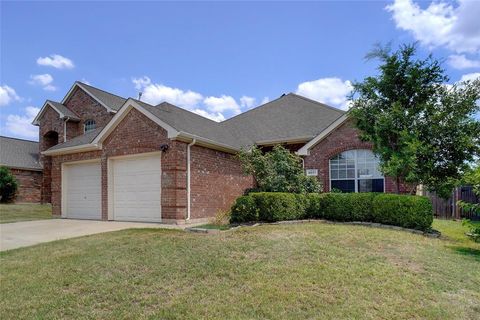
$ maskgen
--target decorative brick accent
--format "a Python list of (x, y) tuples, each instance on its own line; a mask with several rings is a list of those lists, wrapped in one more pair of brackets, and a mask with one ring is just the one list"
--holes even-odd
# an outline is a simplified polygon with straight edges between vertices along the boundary
[(42, 172), (38, 171), (23, 169), (17, 169), (11, 168), (10, 171), (15, 177), (18, 183), (18, 188), (15, 200), (15, 202), (22, 203), (40, 203), (41, 199)]
[[(359, 132), (352, 120), (348, 120), (334, 130), (326, 137), (311, 149), (309, 155), (305, 157), (305, 169), (318, 169), (318, 179), (322, 184), (325, 192), (330, 191), (329, 170), (329, 159), (338, 154), (345, 151), (355, 149), (372, 149), (372, 145), (373, 144), (359, 140)], [(385, 192), (392, 193), (396, 191), (396, 182), (390, 177), (385, 177)], [(408, 187), (401, 183), (400, 192), (403, 193), (409, 193)]]
[[(161, 196), (162, 218), (168, 221), (180, 221), (185, 219), (187, 211), (187, 181), (186, 177), (187, 161), (187, 143), (168, 139), (166, 130), (160, 127), (137, 110), (132, 109), (103, 143), (102, 150), (98, 151), (72, 154), (53, 157), (52, 172), (52, 199), (53, 211), (55, 215), (61, 215), (61, 163), (92, 159), (101, 159), (102, 179), (102, 219), (106, 220), (108, 216), (108, 161), (109, 157), (137, 154), (148, 152), (159, 151), (162, 144), (169, 144), (168, 150), (162, 153), (161, 161), (162, 173), (162, 192)], [(196, 219), (214, 216), (219, 210), (227, 210), (238, 196), (242, 194), (245, 189), (253, 185), (253, 178), (243, 176), (239, 162), (233, 155), (193, 145), (191, 152), (191, 161), (192, 205), (191, 218)]]

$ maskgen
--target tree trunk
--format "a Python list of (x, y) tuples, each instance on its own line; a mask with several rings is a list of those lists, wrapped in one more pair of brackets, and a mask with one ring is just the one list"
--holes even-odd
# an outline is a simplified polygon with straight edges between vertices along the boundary
[(396, 176), (396, 194), (400, 194), (400, 177), (398, 176)]

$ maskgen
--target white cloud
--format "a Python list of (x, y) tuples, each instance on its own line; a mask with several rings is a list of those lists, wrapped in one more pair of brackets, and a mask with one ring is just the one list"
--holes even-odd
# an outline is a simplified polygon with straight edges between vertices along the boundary
[(177, 88), (171, 87), (161, 84), (153, 83), (149, 77), (144, 76), (137, 78), (132, 78), (132, 82), (136, 90), (142, 91), (142, 101), (155, 105), (165, 101), (184, 108), (215, 121), (222, 121), (226, 119), (224, 113), (230, 113), (234, 115), (241, 113), (241, 107), (246, 108), (250, 108), (254, 106), (256, 102), (255, 98), (243, 95), (240, 99), (240, 106), (232, 96), (222, 95), (218, 97), (214, 96), (205, 97), (200, 93), (190, 90), (184, 90)]
[(135, 89), (140, 90), (141, 90), (151, 84), (151, 80), (149, 77), (145, 76), (144, 76), (140, 78), (132, 78), (132, 82), (134, 83), (135, 87)]
[(53, 54), (47, 57), (40, 57), (36, 60), (38, 65), (46, 66), (50, 66), (59, 69), (70, 69), (74, 68), (74, 64), (72, 60), (70, 59), (57, 54)]
[(21, 99), (17, 94), (15, 90), (9, 86), (7, 85), (2, 85), (4, 86), (0, 86), (0, 106), (5, 106), (9, 104), (14, 101), (20, 101)]
[(463, 75), (462, 76), (459, 82), (470, 81), (480, 78), (480, 72), (475, 72), (477, 73), (471, 73)]
[(261, 102), (260, 105), (262, 105), (268, 103), (270, 101), (269, 97), (264, 97)]
[(53, 77), (49, 74), (40, 74), (36, 75), (31, 75), (30, 78), (31, 79), (29, 82), (30, 84), (35, 85), (42, 86), (44, 90), (49, 91), (55, 91), (57, 88), (52, 84), (53, 80)]
[(240, 107), (237, 103), (234, 98), (230, 96), (223, 95), (219, 97), (217, 97), (211, 96), (204, 99), (204, 103), (209, 110), (215, 112), (221, 112), (230, 111), (234, 113), (234, 114), (238, 114), (241, 112)]
[(142, 101), (155, 105), (165, 101), (188, 109), (192, 109), (198, 105), (202, 101), (203, 97), (201, 94), (190, 90), (186, 91), (176, 88), (169, 87), (161, 84), (153, 84), (148, 77), (143, 77), (141, 78), (133, 78), (132, 80), (137, 90), (143, 90), (142, 97)]
[(300, 83), (297, 88), (296, 93), (314, 100), (346, 110), (348, 107), (347, 102), (347, 97), (353, 88), (351, 82), (347, 80), (343, 81), (339, 78), (331, 77), (333, 78), (323, 78), (316, 80)]
[(431, 2), (426, 9), (422, 9), (419, 5), (411, 0), (395, 0), (393, 4), (387, 6), (386, 10), (392, 13), (397, 28), (411, 32), (416, 40), (429, 47), (444, 47), (459, 53), (478, 53), (480, 50), (480, 12), (480, 1), (459, 0), (458, 4), (455, 8), (450, 2), (439, 1)]
[(209, 113), (208, 111), (201, 109), (197, 109), (191, 110), (195, 113), (212, 120), (218, 122), (225, 120), (225, 118), (222, 113), (219, 112), (215, 113)]
[(240, 99), (240, 104), (242, 108), (249, 109), (253, 108), (256, 104), (256, 99), (252, 97), (246, 96), (242, 96)]
[(469, 59), (464, 55), (450, 55), (448, 61), (449, 65), (456, 69), (465, 69), (476, 68), (480, 67), (480, 60), (475, 60)]
[(31, 123), (40, 110), (39, 108), (29, 106), (25, 108), (25, 115), (17, 115), (11, 114), (7, 116), (5, 128), (7, 132), (14, 136), (22, 138), (33, 139), (38, 140), (38, 127), (32, 125)]

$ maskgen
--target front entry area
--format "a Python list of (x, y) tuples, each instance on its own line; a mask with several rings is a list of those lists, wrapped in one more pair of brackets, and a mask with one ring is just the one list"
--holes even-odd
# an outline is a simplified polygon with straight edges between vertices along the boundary
[(63, 165), (62, 174), (62, 217), (78, 219), (91, 219), (100, 220), (102, 215), (101, 204), (101, 168), (99, 160), (93, 162), (66, 164)]
[(161, 222), (161, 152), (155, 152), (142, 155), (138, 155), (119, 157), (109, 159), (109, 191), (109, 218), (114, 220), (127, 221), (156, 222)]

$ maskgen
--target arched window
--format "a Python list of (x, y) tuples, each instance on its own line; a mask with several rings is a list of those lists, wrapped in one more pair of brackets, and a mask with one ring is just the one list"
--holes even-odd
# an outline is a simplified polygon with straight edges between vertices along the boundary
[(384, 178), (379, 169), (379, 159), (375, 156), (371, 150), (351, 150), (340, 153), (329, 160), (330, 172), (330, 190), (334, 189), (338, 189), (344, 192), (384, 192)]
[(96, 124), (94, 120), (90, 119), (84, 122), (84, 132), (86, 133), (95, 129), (96, 128)]

